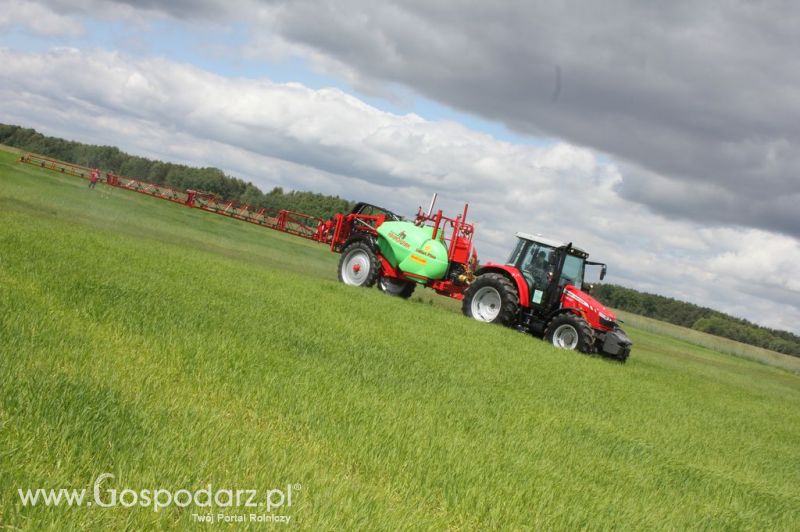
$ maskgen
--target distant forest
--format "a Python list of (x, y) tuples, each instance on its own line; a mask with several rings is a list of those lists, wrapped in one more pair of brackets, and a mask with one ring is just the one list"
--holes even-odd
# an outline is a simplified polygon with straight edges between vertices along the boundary
[(800, 336), (784, 331), (776, 330), (756, 325), (746, 320), (733, 317), (718, 311), (658, 295), (650, 294), (611, 284), (597, 284), (592, 293), (597, 299), (609, 306), (637, 314), (760, 347), (795, 356), (800, 356)]
[(267, 193), (263, 192), (254, 184), (235, 177), (229, 176), (219, 169), (211, 167), (200, 168), (148, 159), (128, 154), (115, 147), (92, 145), (42, 135), (34, 130), (12, 125), (0, 124), (0, 143), (74, 164), (99, 168), (113, 173), (172, 187), (180, 190), (191, 189), (212, 193), (223, 199), (232, 200), (258, 208), (263, 207), (298, 211), (324, 218), (328, 218), (339, 212), (349, 212), (355, 204), (337, 196), (330, 196), (312, 192), (291, 191), (287, 192), (277, 186)]
[[(100, 169), (181, 189), (193, 189), (213, 193), (219, 197), (258, 207), (294, 210), (327, 218), (338, 212), (349, 212), (354, 204), (342, 198), (310, 192), (284, 191), (278, 186), (265, 194), (252, 183), (225, 174), (217, 168), (199, 168), (148, 159), (127, 154), (114, 147), (85, 144), (42, 135), (34, 130), (11, 125), (0, 124), (0, 143), (72, 163)], [(612, 307), (790, 355), (800, 356), (800, 336), (787, 332), (765, 328), (711, 309), (665, 297), (609, 284), (597, 284), (593, 293), (602, 302)]]

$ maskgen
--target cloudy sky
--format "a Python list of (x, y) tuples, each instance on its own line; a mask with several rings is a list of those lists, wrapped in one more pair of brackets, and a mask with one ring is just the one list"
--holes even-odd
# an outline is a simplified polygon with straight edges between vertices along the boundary
[(800, 8), (793, 2), (634, 2), (336, 1), (182, 0), (176, 1), (0, 0), (0, 122), (18, 124), (75, 140), (116, 145), (131, 153), (200, 165), (212, 165), (262, 186), (319, 191), (376, 203), (410, 215), (436, 191), (451, 211), (469, 201), (481, 259), (505, 260), (516, 231), (536, 232), (577, 244), (609, 265), (609, 281), (710, 306), (766, 325), (800, 332), (800, 31)]

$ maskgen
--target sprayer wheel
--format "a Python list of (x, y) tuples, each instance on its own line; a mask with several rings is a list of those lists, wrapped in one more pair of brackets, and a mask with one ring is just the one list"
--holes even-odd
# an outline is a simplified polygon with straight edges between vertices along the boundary
[(406, 299), (410, 298), (414, 291), (417, 283), (400, 279), (395, 279), (381, 276), (377, 283), (378, 289), (389, 295)]
[(346, 246), (342, 251), (338, 269), (338, 279), (345, 284), (352, 286), (365, 287), (372, 287), (376, 282), (380, 273), (380, 263), (373, 249), (365, 242), (357, 241)]

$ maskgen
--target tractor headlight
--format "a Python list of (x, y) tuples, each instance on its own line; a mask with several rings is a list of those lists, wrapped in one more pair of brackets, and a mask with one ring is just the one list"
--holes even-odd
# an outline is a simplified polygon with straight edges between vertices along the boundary
[(601, 312), (599, 315), (601, 325), (602, 325), (609, 328), (613, 328), (616, 326), (616, 322), (608, 316)]

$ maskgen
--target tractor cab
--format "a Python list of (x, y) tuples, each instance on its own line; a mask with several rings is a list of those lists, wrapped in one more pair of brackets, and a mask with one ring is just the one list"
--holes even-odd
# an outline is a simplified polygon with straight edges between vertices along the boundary
[(536, 307), (548, 307), (558, 304), (561, 292), (566, 285), (571, 285), (580, 290), (584, 290), (584, 275), (587, 264), (603, 266), (600, 274), (601, 280), (605, 275), (605, 265), (587, 261), (588, 253), (568, 243), (563, 243), (540, 236), (517, 232), (518, 242), (507, 263), (518, 270), (525, 280), (528, 287), (529, 300), (528, 305)]

